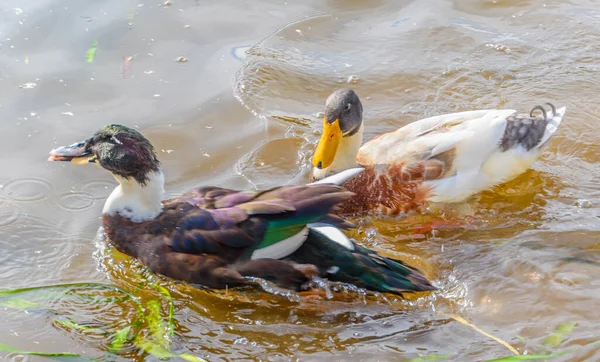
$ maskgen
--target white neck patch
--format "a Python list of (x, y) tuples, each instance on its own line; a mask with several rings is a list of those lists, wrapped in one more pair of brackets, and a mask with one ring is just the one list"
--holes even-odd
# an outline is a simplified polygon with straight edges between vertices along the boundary
[(364, 123), (361, 124), (357, 132), (351, 136), (341, 138), (336, 154), (333, 161), (329, 167), (321, 169), (314, 167), (312, 173), (313, 177), (317, 180), (323, 179), (328, 176), (357, 166), (356, 158), (359, 150), (362, 144), (364, 127)]
[(120, 185), (115, 188), (106, 201), (103, 210), (103, 214), (113, 216), (118, 213), (134, 222), (144, 222), (155, 218), (161, 213), (163, 208), (162, 201), (164, 197), (164, 177), (161, 171), (150, 173), (146, 185), (142, 186), (133, 178), (126, 179), (117, 175), (113, 175)]

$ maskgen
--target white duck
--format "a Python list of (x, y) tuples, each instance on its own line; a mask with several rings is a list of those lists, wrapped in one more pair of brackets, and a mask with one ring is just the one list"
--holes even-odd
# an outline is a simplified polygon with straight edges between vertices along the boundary
[(363, 131), (362, 105), (356, 93), (349, 89), (339, 89), (327, 98), (323, 133), (313, 157), (312, 181), (318, 180), (335, 173), (359, 166), (365, 167), (365, 171), (345, 182), (343, 186), (357, 195), (341, 205), (340, 214), (362, 214), (372, 211), (393, 215), (405, 212), (425, 202), (455, 202), (462, 201), (474, 194), (510, 180), (527, 170), (540, 155), (556, 131), (565, 113), (566, 107), (556, 108), (549, 103), (550, 113), (541, 106), (536, 106), (527, 114), (519, 113), (515, 110), (476, 110), (442, 115), (419, 120), (392, 132), (381, 135), (362, 145)]

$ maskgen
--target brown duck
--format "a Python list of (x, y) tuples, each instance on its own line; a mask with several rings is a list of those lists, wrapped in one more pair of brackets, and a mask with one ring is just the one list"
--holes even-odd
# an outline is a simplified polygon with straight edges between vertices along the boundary
[(315, 276), (333, 281), (347, 283), (374, 291), (397, 293), (435, 289), (419, 271), (400, 261), (383, 257), (346, 237), (340, 230), (353, 225), (330, 213), (336, 205), (350, 198), (353, 194), (330, 182), (340, 183), (357, 173), (354, 169), (315, 184), (298, 186), (285, 186), (259, 191), (240, 191), (217, 187), (200, 187), (173, 199), (164, 200), (164, 180), (159, 161), (150, 142), (136, 130), (120, 125), (110, 125), (101, 129), (92, 137), (82, 142), (52, 150), (48, 161), (68, 161), (79, 164), (94, 163), (111, 172), (119, 184), (107, 199), (103, 211), (104, 229), (110, 240), (119, 251), (139, 259), (154, 272), (173, 278), (203, 285), (212, 288), (235, 287), (254, 283), (254, 277), (265, 279), (285, 288), (300, 289)]

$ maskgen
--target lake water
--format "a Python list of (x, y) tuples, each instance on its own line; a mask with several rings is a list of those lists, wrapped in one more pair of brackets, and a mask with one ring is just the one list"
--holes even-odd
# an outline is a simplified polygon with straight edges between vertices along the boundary
[[(164, 338), (164, 348), (214, 361), (253, 360), (325, 360), (400, 361), (426, 356), (455, 361), (480, 361), (512, 355), (507, 347), (452, 317), (459, 317), (526, 354), (562, 352), (582, 345), (555, 361), (599, 361), (600, 298), (600, 102), (600, 3), (596, 1), (476, 0), (388, 1), (378, 0), (240, 1), (149, 1), (5, 0), (0, 7), (0, 270), (2, 288), (54, 287), (0, 297), (0, 343), (25, 351), (68, 352), (103, 360), (157, 360), (157, 356), (139, 343), (128, 343), (115, 354), (107, 353), (116, 334), (129, 326), (147, 340), (158, 330), (146, 322), (136, 325), (137, 316), (160, 310), (159, 319), (168, 326), (169, 303), (161, 286), (173, 297), (173, 334)], [(109, 174), (98, 168), (45, 162), (50, 148), (84, 139), (109, 122), (138, 127), (156, 146), (167, 177), (166, 191), (173, 196), (196, 185), (209, 184), (235, 188), (258, 188), (307, 180), (312, 152), (318, 139), (326, 96), (337, 87), (353, 87), (361, 97), (365, 108), (366, 139), (429, 115), (483, 108), (513, 108), (525, 111), (545, 101), (567, 106), (566, 117), (550, 146), (533, 168), (515, 180), (449, 209), (416, 212), (395, 220), (364, 219), (352, 234), (362, 244), (419, 267), (441, 289), (436, 293), (411, 295), (406, 299), (345, 291), (331, 300), (310, 300), (295, 294), (278, 295), (254, 289), (212, 292), (149, 275), (140, 264), (109, 248), (97, 234), (103, 202), (116, 184)], [(472, 220), (467, 228), (428, 230), (421, 225), (460, 214)], [(13, 361), (46, 360), (1, 347), (0, 356)]]

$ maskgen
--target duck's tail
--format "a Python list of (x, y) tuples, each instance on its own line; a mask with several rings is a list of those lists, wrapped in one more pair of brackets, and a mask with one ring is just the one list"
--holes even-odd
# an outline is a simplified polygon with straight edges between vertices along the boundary
[(295, 252), (288, 258), (300, 264), (312, 264), (318, 266), (321, 276), (332, 281), (351, 284), (368, 290), (398, 294), (405, 292), (426, 291), (436, 290), (420, 271), (408, 265), (401, 261), (381, 256), (374, 251), (363, 247), (348, 238), (335, 226), (325, 223), (314, 223), (308, 225), (309, 233), (307, 241)]
[(550, 102), (545, 104), (551, 108), (549, 113), (545, 110), (543, 106), (537, 106), (532, 109), (531, 114), (536, 110), (542, 110), (543, 115), (547, 122), (543, 135), (536, 147), (542, 149), (553, 136), (557, 130), (563, 118), (566, 111), (566, 107), (564, 106), (557, 109)]

